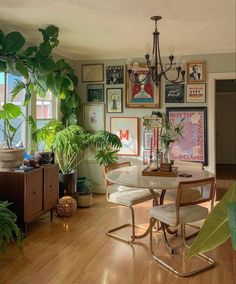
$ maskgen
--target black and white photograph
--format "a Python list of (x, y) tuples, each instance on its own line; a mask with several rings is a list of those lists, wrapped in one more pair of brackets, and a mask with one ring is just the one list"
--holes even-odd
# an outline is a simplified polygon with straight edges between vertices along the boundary
[(183, 84), (165, 84), (165, 103), (183, 103), (184, 101), (184, 97), (185, 85)]
[(104, 84), (88, 84), (87, 87), (87, 102), (104, 102)]
[(187, 81), (190, 83), (198, 83), (205, 82), (205, 62), (201, 61), (192, 61), (187, 63)]
[(106, 69), (106, 84), (124, 84), (124, 66), (107, 66)]

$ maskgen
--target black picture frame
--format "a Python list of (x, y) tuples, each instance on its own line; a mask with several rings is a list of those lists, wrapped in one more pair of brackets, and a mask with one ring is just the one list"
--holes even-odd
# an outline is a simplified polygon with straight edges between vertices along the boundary
[(124, 84), (124, 66), (106, 66), (106, 83), (107, 85)]
[(104, 84), (87, 84), (87, 102), (93, 102), (95, 103), (100, 102), (104, 102)]
[(184, 102), (185, 84), (171, 84), (166, 83), (165, 86), (165, 103), (184, 103)]
[(170, 154), (171, 160), (177, 160), (201, 162), (205, 165), (208, 165), (208, 152), (207, 129), (207, 107), (170, 107), (166, 109), (166, 116), (170, 123), (174, 124), (178, 124), (184, 117), (183, 124), (183, 138), (180, 138), (179, 141), (170, 144)]

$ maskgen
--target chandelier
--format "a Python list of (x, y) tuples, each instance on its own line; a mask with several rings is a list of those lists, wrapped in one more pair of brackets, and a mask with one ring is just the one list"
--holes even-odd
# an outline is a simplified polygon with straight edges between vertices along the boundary
[(138, 69), (137, 63), (132, 65), (133, 64), (128, 64), (128, 73), (130, 81), (133, 83), (141, 85), (146, 84), (150, 80), (152, 80), (156, 86), (160, 85), (161, 80), (162, 76), (169, 82), (175, 84), (179, 84), (184, 82), (185, 70), (179, 65), (176, 66), (176, 78), (173, 80), (168, 78), (166, 74), (172, 67), (174, 59), (173, 53), (169, 55), (169, 61), (168, 67), (164, 69), (161, 59), (160, 51), (159, 38), (160, 34), (157, 29), (157, 22), (163, 17), (159, 16), (151, 16), (151, 20), (155, 21), (155, 30), (153, 33), (153, 47), (151, 57), (148, 51), (145, 55), (146, 62), (148, 70), (145, 76), (139, 74)]

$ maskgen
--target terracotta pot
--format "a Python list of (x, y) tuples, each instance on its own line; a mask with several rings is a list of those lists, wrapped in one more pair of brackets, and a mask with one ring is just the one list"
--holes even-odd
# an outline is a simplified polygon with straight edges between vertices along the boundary
[(13, 170), (21, 165), (22, 165), (24, 158), (24, 153), (25, 149), (23, 148), (19, 148), (21, 149), (0, 149), (0, 170), (2, 171), (6, 171)]

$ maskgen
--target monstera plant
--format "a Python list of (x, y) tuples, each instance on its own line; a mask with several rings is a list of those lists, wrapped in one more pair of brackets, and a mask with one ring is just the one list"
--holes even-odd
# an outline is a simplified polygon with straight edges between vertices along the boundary
[(51, 25), (44, 29), (38, 29), (42, 34), (42, 42), (38, 45), (29, 46), (25, 48), (25, 39), (21, 33), (16, 31), (5, 34), (0, 29), (0, 72), (8, 72), (18, 76), (22, 76), (25, 80), (16, 80), (14, 88), (12, 92), (12, 101), (23, 89), (25, 92), (24, 106), (26, 106), (30, 101), (32, 94), (37, 94), (42, 97), (46, 96), (46, 91), (50, 90), (53, 95), (61, 99), (61, 104), (62, 120), (65, 126), (77, 123), (77, 115), (80, 101), (77, 93), (78, 83), (78, 79), (70, 65), (63, 59), (55, 60), (52, 55), (53, 50), (59, 43), (58, 37), (59, 35), (59, 29), (55, 26)]

